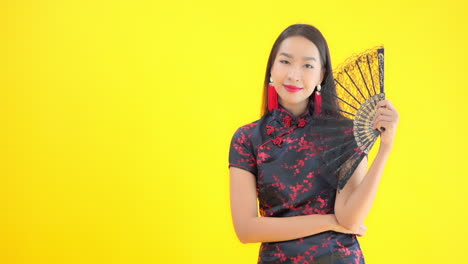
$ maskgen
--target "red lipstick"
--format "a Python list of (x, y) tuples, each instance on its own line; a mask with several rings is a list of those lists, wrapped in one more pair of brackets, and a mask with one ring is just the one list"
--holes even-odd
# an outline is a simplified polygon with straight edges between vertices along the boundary
[(304, 88), (300, 88), (292, 85), (283, 85), (286, 89), (287, 91), (292, 92), (297, 92), (303, 89)]

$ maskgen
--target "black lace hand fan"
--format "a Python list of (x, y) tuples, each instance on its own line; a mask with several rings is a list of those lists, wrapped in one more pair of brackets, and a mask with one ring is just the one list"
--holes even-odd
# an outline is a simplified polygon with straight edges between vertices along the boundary
[(336, 189), (341, 190), (349, 179), (361, 161), (369, 152), (380, 134), (379, 130), (373, 128), (372, 123), (376, 113), (376, 104), (385, 98), (384, 89), (384, 46), (378, 46), (350, 57), (334, 70), (336, 95), (332, 89), (322, 89), (322, 106), (321, 111), (315, 111), (315, 131), (319, 146), (322, 165), (320, 174)]

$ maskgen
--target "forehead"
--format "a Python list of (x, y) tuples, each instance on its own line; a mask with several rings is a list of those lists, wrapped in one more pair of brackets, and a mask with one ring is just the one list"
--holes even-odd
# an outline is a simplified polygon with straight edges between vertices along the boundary
[(283, 52), (290, 54), (294, 57), (313, 56), (318, 58), (319, 57), (319, 53), (318, 49), (314, 43), (306, 38), (301, 36), (293, 36), (287, 38), (283, 40), (279, 48), (278, 53), (279, 54)]

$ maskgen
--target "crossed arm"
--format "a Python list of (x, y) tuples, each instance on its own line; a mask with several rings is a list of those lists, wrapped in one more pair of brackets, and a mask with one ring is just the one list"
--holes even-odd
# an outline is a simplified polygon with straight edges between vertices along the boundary
[(232, 218), (236, 234), (239, 239), (242, 243), (253, 243), (262, 242), (281, 241), (299, 238), (319, 233), (336, 228), (338, 223), (334, 214), (329, 214), (321, 215), (317, 214), (313, 215), (304, 215), (288, 217), (258, 217), (255, 176), (251, 173), (245, 170), (234, 167), (230, 167), (230, 190)]
[(230, 167), (230, 186), (232, 218), (236, 234), (242, 243), (252, 243), (290, 240), (315, 234), (330, 230), (339, 232), (356, 233), (362, 232), (363, 223), (369, 212), (374, 201), (384, 168), (390, 152), (380, 148), (376, 158), (367, 172), (367, 158), (363, 159), (342, 190), (338, 192), (335, 201), (335, 214), (327, 214), (323, 215), (317, 214), (288, 217), (259, 217), (257, 211), (255, 175), (245, 170), (234, 167)]
[(378, 153), (374, 161), (366, 174), (367, 164), (367, 157), (363, 159), (343, 189), (336, 194), (335, 207), (335, 214), (339, 224), (351, 230), (357, 230), (364, 221), (368, 214), (374, 202), (385, 164), (388, 158), (390, 152), (380, 148)]
[(353, 230), (357, 229), (367, 216), (373, 204), (382, 175), (386, 163), (392, 148), (395, 137), (397, 125), (399, 120), (399, 116), (398, 112), (389, 100), (382, 100), (376, 104), (376, 114), (372, 123), (374, 129), (378, 129), (381, 133), (380, 138), (380, 145), (378, 153), (375, 159), (366, 174), (367, 163), (367, 159), (363, 159), (343, 189), (337, 193), (335, 203), (335, 214), (338, 221), (341, 225), (349, 229)]

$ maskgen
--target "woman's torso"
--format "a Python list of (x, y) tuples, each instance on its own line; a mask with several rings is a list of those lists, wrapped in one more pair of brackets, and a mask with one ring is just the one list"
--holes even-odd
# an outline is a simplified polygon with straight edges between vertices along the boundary
[[(314, 214), (333, 214), (336, 194), (336, 190), (322, 178), (317, 176), (320, 171), (320, 159), (317, 153), (321, 150), (321, 146), (317, 143), (316, 136), (311, 129), (315, 123), (310, 110), (298, 117), (294, 117), (291, 113), (280, 105), (280, 108), (268, 113), (259, 120), (243, 126), (237, 131), (238, 141), (248, 142), (248, 147), (253, 153), (249, 163), (237, 162), (230, 157), (230, 165), (235, 166), (240, 164), (245, 167), (255, 165), (256, 185), (261, 217), (284, 217)], [(275, 242), (264, 242), (260, 245), (258, 263), (364, 263), (362, 252), (355, 234), (347, 234), (331, 231), (327, 231), (317, 234), (292, 240)]]

